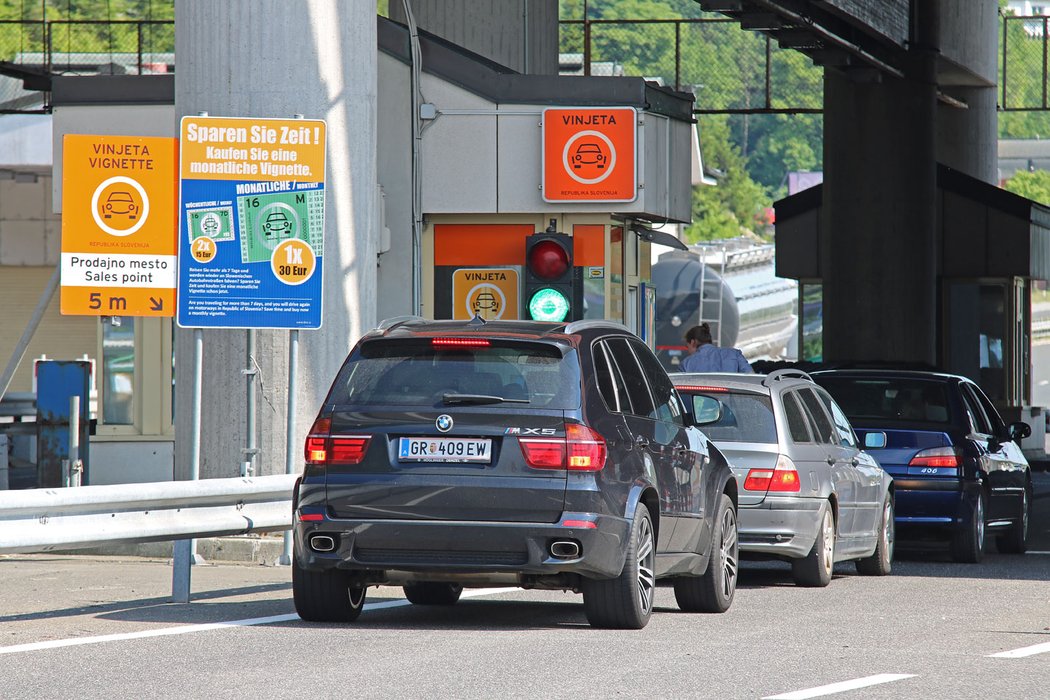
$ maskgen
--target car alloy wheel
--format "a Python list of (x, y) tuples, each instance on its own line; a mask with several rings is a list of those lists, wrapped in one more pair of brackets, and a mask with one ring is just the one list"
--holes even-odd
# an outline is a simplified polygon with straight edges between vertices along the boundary
[(738, 533), (735, 510), (731, 509), (726, 509), (723, 515), (722, 522), (722, 538), (720, 550), (720, 566), (722, 574), (722, 587), (724, 596), (728, 599), (733, 599), (737, 583), (738, 569)]
[(978, 548), (983, 549), (985, 537), (984, 498), (979, 498), (974, 511), (975, 531), (975, 537)]
[(637, 584), (640, 607), (647, 614), (652, 610), (656, 585), (655, 568), (655, 543), (651, 520), (647, 518), (642, 521), (639, 535), (639, 544), (637, 556), (638, 570)]
[(835, 550), (835, 521), (831, 503), (827, 502), (824, 508), (815, 542), (809, 554), (803, 558), (792, 560), (792, 573), (796, 584), (805, 587), (824, 587), (829, 585), (833, 574)]
[(830, 511), (826, 511), (822, 522), (823, 540), (823, 551), (822, 564), (827, 577), (830, 578), (834, 564), (834, 549), (835, 545), (834, 524)]
[(967, 521), (962, 523), (956, 532), (951, 543), (951, 551), (953, 559), (958, 562), (971, 563), (977, 563), (981, 561), (984, 555), (986, 530), (985, 519), (985, 494), (981, 491), (977, 496)]
[(591, 625), (596, 627), (622, 629), (641, 629), (647, 624), (653, 609), (656, 579), (655, 574), (655, 533), (649, 509), (643, 504), (638, 504), (631, 524), (624, 565), (619, 576), (609, 579), (584, 578), (581, 583), (586, 617)]

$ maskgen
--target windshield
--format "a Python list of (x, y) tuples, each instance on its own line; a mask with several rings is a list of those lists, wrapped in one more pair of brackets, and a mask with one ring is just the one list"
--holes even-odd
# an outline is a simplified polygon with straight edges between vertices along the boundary
[(934, 380), (902, 378), (873, 379), (814, 377), (816, 381), (828, 391), (851, 421), (880, 420), (918, 421), (936, 423), (949, 423), (948, 398), (944, 382)]
[[(729, 393), (713, 392), (702, 396), (720, 401), (722, 408), (722, 414), (718, 421), (698, 426), (714, 442), (743, 442), (777, 444), (777, 431), (771, 402), (768, 396), (748, 393)], [(694, 416), (699, 395), (691, 396), (694, 406)]]
[(447, 405), (446, 396), (470, 396), (499, 397), (513, 403), (456, 401), (494, 405), (525, 405), (544, 408), (573, 409), (580, 407), (580, 374), (576, 351), (570, 351), (563, 358), (560, 347), (549, 344), (494, 340), (486, 347), (434, 347), (429, 339), (391, 341), (380, 339), (364, 343), (355, 351), (343, 366), (329, 396), (329, 402), (344, 405), (369, 406), (424, 406), (437, 407)]

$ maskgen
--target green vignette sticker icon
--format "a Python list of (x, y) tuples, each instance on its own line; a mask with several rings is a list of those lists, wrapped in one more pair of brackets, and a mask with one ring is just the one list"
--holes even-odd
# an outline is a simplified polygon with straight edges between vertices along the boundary
[(308, 190), (237, 196), (238, 223), (240, 232), (241, 258), (244, 263), (269, 261), (278, 245), (287, 240), (298, 239), (307, 242), (316, 256), (322, 256), (323, 231), (310, 222), (323, 222), (324, 192), (319, 190)]

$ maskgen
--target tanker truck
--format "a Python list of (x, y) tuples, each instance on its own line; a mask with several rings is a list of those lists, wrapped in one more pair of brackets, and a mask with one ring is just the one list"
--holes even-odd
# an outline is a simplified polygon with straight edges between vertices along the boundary
[(691, 245), (687, 251), (674, 251), (661, 255), (652, 267), (652, 280), (656, 290), (655, 326), (657, 356), (668, 371), (677, 371), (686, 353), (683, 336), (690, 327), (707, 321), (716, 345), (738, 347), (749, 361), (795, 359), (798, 345), (797, 282), (775, 277), (775, 247), (771, 244), (761, 244), (745, 239), (732, 239), (706, 244)]

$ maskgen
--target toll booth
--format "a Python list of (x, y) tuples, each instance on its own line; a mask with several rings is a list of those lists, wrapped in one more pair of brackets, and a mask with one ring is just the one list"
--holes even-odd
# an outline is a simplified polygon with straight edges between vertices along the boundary
[[(939, 369), (968, 377), (979, 384), (995, 403), (1006, 421), (1024, 420), (1032, 427), (1032, 435), (1020, 445), (1029, 458), (1045, 459), (1045, 408), (1032, 405), (1031, 280), (1050, 280), (1050, 208), (939, 164), (937, 173), (938, 216), (936, 242), (938, 277), (940, 292), (936, 343)], [(804, 332), (800, 334), (799, 360), (820, 361), (822, 275), (820, 251), (822, 188), (818, 185), (776, 202), (777, 275), (800, 281), (799, 305)]]
[[(558, 319), (559, 312), (548, 314), (528, 307), (539, 291), (564, 286), (568, 302), (547, 291), (541, 297), (553, 309), (565, 309), (565, 319), (608, 319), (621, 322), (653, 344), (655, 303), (650, 266), (652, 244), (684, 248), (677, 238), (659, 230), (659, 224), (689, 221), (698, 145), (692, 114), (693, 97), (638, 78), (522, 75), (420, 30), (422, 60), (419, 88), (426, 101), (419, 106), (419, 146), (410, 163), (379, 162), (384, 201), (401, 201), (404, 168), (417, 171), (419, 216), (411, 239), (404, 235), (403, 213), (385, 207), (379, 271), (379, 316), (412, 312), (396, 303), (405, 295), (407, 269), (420, 269), (419, 307), (424, 316), (439, 319)], [(408, 83), (411, 79), (410, 37), (405, 26), (379, 18), (380, 83)], [(530, 241), (549, 235), (564, 252), (569, 270), (545, 281), (529, 263)], [(405, 106), (380, 96), (380, 118), (394, 128)], [(418, 258), (410, 260), (406, 252), (418, 246)], [(404, 126), (413, 126), (410, 110)]]
[(37, 408), (36, 427), (37, 487), (44, 488), (89, 484), (89, 444), (90, 422), (89, 403), (91, 380), (91, 362), (45, 360), (36, 362)]

